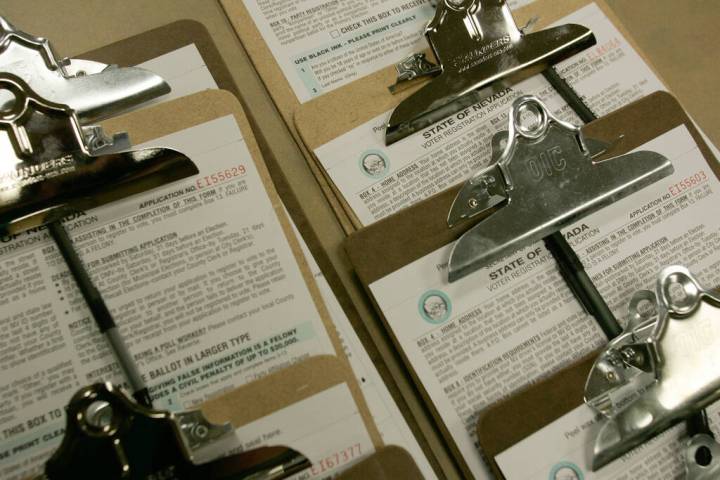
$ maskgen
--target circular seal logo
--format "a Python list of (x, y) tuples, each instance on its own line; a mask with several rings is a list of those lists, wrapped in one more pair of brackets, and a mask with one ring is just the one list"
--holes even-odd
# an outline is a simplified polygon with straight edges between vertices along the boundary
[(450, 317), (452, 310), (452, 306), (450, 298), (444, 292), (437, 290), (431, 290), (424, 293), (419, 299), (418, 304), (419, 313), (424, 320), (432, 324), (440, 324), (444, 322)]
[(584, 476), (582, 470), (578, 466), (571, 462), (560, 462), (553, 467), (550, 472), (549, 480), (584, 480)]
[(383, 177), (388, 173), (390, 165), (389, 159), (387, 157), (381, 150), (368, 150), (362, 154), (359, 160), (359, 168), (365, 175), (371, 178), (378, 179)]

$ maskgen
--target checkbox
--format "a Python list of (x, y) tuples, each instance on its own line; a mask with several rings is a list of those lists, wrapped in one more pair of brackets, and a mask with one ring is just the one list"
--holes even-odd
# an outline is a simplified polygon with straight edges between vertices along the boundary
[(339, 37), (340, 36), (340, 32), (337, 30), (333, 30), (329, 33), (331, 33), (331, 37), (334, 39)]

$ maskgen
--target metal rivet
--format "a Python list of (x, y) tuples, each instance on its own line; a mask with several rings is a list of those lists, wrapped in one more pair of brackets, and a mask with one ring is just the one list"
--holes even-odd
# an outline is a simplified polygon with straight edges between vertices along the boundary
[(194, 429), (193, 431), (194, 435), (200, 439), (202, 439), (206, 438), (209, 432), (209, 430), (206, 426), (202, 425), (197, 425)]
[(85, 419), (88, 425), (99, 430), (105, 430), (111, 426), (113, 418), (113, 411), (109, 403), (105, 401), (95, 401), (89, 405), (85, 411)]

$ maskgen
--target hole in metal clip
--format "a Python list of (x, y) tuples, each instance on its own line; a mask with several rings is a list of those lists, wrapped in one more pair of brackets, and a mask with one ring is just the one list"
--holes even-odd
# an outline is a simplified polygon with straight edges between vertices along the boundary
[(109, 429), (113, 421), (113, 410), (109, 403), (104, 401), (94, 401), (89, 405), (85, 411), (85, 419), (88, 425), (93, 428), (100, 431), (105, 431)]
[(4, 116), (9, 116), (13, 114), (17, 105), (17, 97), (15, 93), (9, 89), (0, 87), (0, 113)]
[(707, 467), (712, 463), (713, 459), (712, 453), (709, 447), (703, 445), (696, 449), (694, 457), (696, 464), (702, 467)]
[(693, 279), (686, 274), (681, 272), (673, 272), (663, 280), (663, 293), (670, 309), (676, 313), (684, 316), (694, 310), (700, 300), (701, 292)]
[(516, 127), (523, 136), (534, 138), (540, 137), (544, 132), (548, 121), (546, 112), (535, 102), (531, 101), (519, 105), (515, 115), (515, 123)]
[(446, 2), (447, 6), (453, 8), (457, 9), (461, 9), (464, 6), (465, 0), (446, 0)]

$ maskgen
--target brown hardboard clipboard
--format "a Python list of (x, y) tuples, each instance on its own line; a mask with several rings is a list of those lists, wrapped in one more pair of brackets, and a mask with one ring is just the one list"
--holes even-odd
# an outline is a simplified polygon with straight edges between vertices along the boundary
[[(417, 82), (405, 88), (396, 94), (389, 93), (388, 86), (395, 82), (396, 74), (395, 68), (391, 66), (346, 85), (299, 106), (294, 117), (295, 125), (307, 149), (312, 154), (308, 157), (315, 166), (314, 170), (319, 170), (326, 176), (332, 190), (340, 196), (341, 204), (347, 207), (347, 203), (313, 152), (319, 147), (366, 122), (394, 108), (401, 101), (425, 85), (426, 81)], [(535, 17), (539, 19), (533, 29), (540, 30), (581, 8), (591, 3), (596, 3), (603, 12), (662, 81), (649, 60), (617, 17), (613, 11), (604, 0), (538, 0), (513, 12), (517, 25), (523, 25)], [(362, 228), (361, 224), (352, 210), (348, 210), (347, 214), (356, 228)], [(225, 0), (236, 2), (240, 0)]]
[(585, 357), (578, 362), (488, 408), (480, 413), (476, 430), (481, 448), (493, 474), (499, 479), (505, 479), (495, 460), (496, 456), (547, 425), (558, 419), (583, 403), (585, 383), (593, 364), (600, 352), (596, 352)]
[[(310, 358), (202, 403), (200, 408), (211, 422), (219, 424), (229, 422), (237, 428), (340, 384), (347, 383), (347, 372), (333, 356), (318, 356)], [(345, 480), (365, 479), (369, 478), (378, 479), (406, 478), (410, 480), (423, 478), (412, 457), (404, 450), (398, 447), (389, 446), (381, 448), (341, 474), (338, 478)]]
[(239, 127), (274, 209), (289, 244), (336, 353), (337, 360), (347, 373), (348, 382), (359, 410), (368, 428), (370, 437), (375, 445), (383, 445), (380, 435), (373, 421), (364, 398), (354, 377), (348, 360), (343, 351), (342, 345), (315, 283), (309, 270), (299, 245), (265, 165), (246, 116), (237, 99), (229, 92), (218, 90), (209, 90), (184, 97), (105, 121), (103, 126), (107, 132), (128, 132), (132, 141), (137, 145), (165, 135), (227, 115), (233, 115)]
[[(236, 33), (268, 91), (275, 105), (307, 161), (310, 157), (310, 152), (306, 150), (294, 125), (293, 116), (300, 103), (286, 79), (246, 8), (241, 0), (219, 0)], [(354, 231), (353, 223), (346, 213), (349, 209), (335, 193), (324, 173), (312, 162), (308, 161), (311, 171), (326, 197), (343, 229), (347, 232)]]
[(584, 357), (575, 363), (481, 411), (477, 423), (476, 430), (481, 448), (494, 475), (501, 480), (505, 478), (496, 461), (496, 456), (583, 404), (585, 385), (593, 365), (603, 350), (598, 350)]
[[(219, 424), (230, 422), (235, 429), (290, 405), (301, 401), (339, 384), (346, 384), (355, 398), (361, 395), (358, 384), (352, 381), (355, 377), (336, 357), (323, 355), (311, 357), (247, 384), (224, 393), (203, 403), (200, 408), (210, 421)], [(363, 419), (368, 427), (364, 414)]]
[[(135, 65), (190, 44), (194, 43), (219, 88), (238, 95), (239, 91), (208, 30), (202, 23), (191, 20), (180, 20), (122, 40), (78, 56), (110, 64), (127, 65)], [(257, 124), (250, 115), (249, 121), (276, 188), (284, 204), (313, 254), (355, 330), (397, 404), (405, 415), (405, 419), (434, 469), (438, 470), (438, 464), (433, 452), (414, 418), (408, 413), (405, 402), (390, 376), (388, 369), (368, 333), (364, 330), (354, 305), (334, 270), (326, 253), (320, 246), (315, 232), (309, 224), (297, 199), (280, 169)]]
[(80, 58), (111, 64), (117, 64), (123, 66), (131, 66), (139, 64), (190, 44), (195, 44), (212, 76), (220, 89), (229, 91), (235, 95), (239, 95), (239, 91), (208, 30), (202, 23), (192, 20), (179, 20), (174, 22), (119, 41), (103, 47), (79, 55)]
[[(488, 215), (462, 223), (451, 229), (447, 225), (447, 215), (460, 186), (458, 185), (380, 221), (353, 234), (346, 240), (345, 247), (361, 283), (372, 297), (369, 285), (420, 258), (455, 241), (465, 232)], [(656, 92), (583, 127), (582, 131), (589, 137), (611, 143), (622, 135), (623, 139), (598, 160), (622, 154), (637, 148), (664, 133), (682, 124), (687, 128), (713, 172), (720, 178), (720, 167), (696, 128), (675, 98), (665, 92)], [(450, 448), (461, 464), (462, 460), (454, 443), (426, 392), (376, 302), (375, 307), (383, 321), (386, 329), (401, 355), (424, 400), (428, 405)]]
[[(238, 97), (246, 110), (246, 106), (242, 100), (242, 95), (212, 37), (205, 25), (197, 21), (186, 19), (176, 21), (82, 54), (77, 56), (80, 58), (124, 66), (136, 65), (190, 44), (195, 44), (207, 67), (220, 89), (229, 91)], [(263, 135), (262, 131), (253, 117), (249, 116), (249, 120), (276, 187), (297, 225), (316, 257), (319, 249), (312, 247), (318, 242), (308, 241), (308, 237), (314, 237), (314, 232), (311, 232), (301, 208), (290, 187)]]

